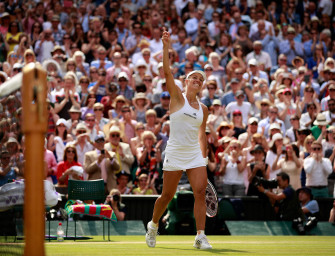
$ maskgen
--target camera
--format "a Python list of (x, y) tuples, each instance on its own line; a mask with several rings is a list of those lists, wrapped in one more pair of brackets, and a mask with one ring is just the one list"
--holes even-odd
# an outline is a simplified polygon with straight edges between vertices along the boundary
[(105, 154), (105, 150), (103, 148), (101, 151), (101, 154)]
[(286, 152), (286, 146), (282, 146), (282, 154), (285, 154)]
[(255, 176), (254, 179), (254, 186), (256, 186), (256, 187), (261, 185), (266, 189), (272, 189), (277, 188), (278, 184), (277, 180), (273, 179), (269, 180), (267, 180), (262, 177)]
[(307, 224), (306, 222), (304, 229), (306, 230), (304, 231), (309, 231), (313, 228), (317, 226), (318, 219), (316, 217), (312, 216), (311, 216), (309, 218), (308, 216)]
[(120, 195), (116, 194), (113, 195), (113, 200), (117, 202), (121, 201), (120, 200)]
[(292, 228), (296, 230), (297, 231), (299, 235), (305, 235), (305, 230), (302, 219), (299, 217), (300, 218), (293, 219), (292, 224)]

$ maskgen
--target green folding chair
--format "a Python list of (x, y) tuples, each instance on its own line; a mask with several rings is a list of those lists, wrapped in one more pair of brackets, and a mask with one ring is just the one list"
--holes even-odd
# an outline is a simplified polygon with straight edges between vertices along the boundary
[[(88, 200), (94, 200), (96, 204), (103, 203), (105, 199), (105, 190), (103, 178), (98, 180), (91, 180), (87, 181), (75, 180), (69, 180), (68, 183), (68, 200), (79, 200), (83, 201)], [(110, 240), (110, 221), (108, 221), (108, 240)], [(75, 231), (75, 235), (74, 240), (76, 240), (76, 228), (77, 220), (74, 215)], [(104, 217), (103, 220), (103, 238), (105, 241), (105, 236)], [(67, 219), (66, 234), (66, 238), (68, 235), (68, 218)]]

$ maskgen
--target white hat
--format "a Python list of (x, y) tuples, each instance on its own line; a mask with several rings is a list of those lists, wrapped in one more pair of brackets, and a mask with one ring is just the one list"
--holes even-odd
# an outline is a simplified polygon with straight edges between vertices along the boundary
[(273, 129), (277, 129), (281, 130), (281, 128), (279, 124), (277, 123), (272, 123), (270, 126), (269, 131), (271, 131)]
[(201, 74), (204, 80), (206, 80), (206, 75), (203, 71), (199, 70), (195, 70), (191, 72), (187, 75), (186, 79), (187, 79), (193, 74), (197, 73)]
[(114, 125), (110, 128), (109, 133), (117, 133), (121, 134), (121, 131), (119, 127), (115, 125)]
[(248, 124), (253, 124), (251, 123), (257, 122), (257, 125), (259, 121), (258, 120), (256, 117), (250, 117), (248, 120)]
[(157, 67), (158, 69), (162, 67), (163, 67), (163, 62), (159, 62)]
[(62, 118), (58, 119), (58, 121), (56, 122), (56, 126), (61, 125), (59, 124), (63, 124), (67, 127), (65, 128), (68, 128), (68, 125), (66, 120)]
[(121, 78), (126, 78), (127, 81), (129, 81), (129, 77), (128, 77), (127, 73), (122, 71), (122, 73), (121, 71), (118, 75), (118, 80)]
[(283, 137), (281, 133), (277, 133), (272, 136), (272, 140), (270, 141), (269, 145), (271, 148), (274, 144), (276, 140), (283, 139)]
[(321, 113), (319, 113), (316, 118), (316, 120), (312, 123), (315, 125), (325, 126), (329, 124), (329, 123), (326, 119), (325, 115)]
[(257, 66), (258, 65), (257, 60), (253, 58), (254, 59), (250, 59), (248, 62), (248, 66), (253, 65), (253, 66)]

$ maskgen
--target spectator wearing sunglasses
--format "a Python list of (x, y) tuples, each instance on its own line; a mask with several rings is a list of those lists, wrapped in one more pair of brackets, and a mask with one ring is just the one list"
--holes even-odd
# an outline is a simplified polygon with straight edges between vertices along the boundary
[(121, 131), (119, 127), (115, 125), (114, 125), (110, 128), (109, 133), (109, 142), (104, 145), (105, 150), (115, 152), (117, 161), (120, 166), (119, 170), (118, 170), (114, 173), (116, 174), (122, 171), (123, 169), (126, 173), (130, 174), (130, 169), (134, 161), (134, 157), (131, 151), (130, 147), (128, 143), (121, 142)]
[(328, 190), (328, 179), (327, 181), (328, 176), (332, 171), (332, 166), (331, 161), (327, 158), (323, 158), (322, 147), (322, 143), (315, 141), (311, 144), (312, 151), (311, 155), (304, 160), (304, 167), (306, 174), (306, 186), (310, 188), (314, 197), (319, 198), (329, 197)]

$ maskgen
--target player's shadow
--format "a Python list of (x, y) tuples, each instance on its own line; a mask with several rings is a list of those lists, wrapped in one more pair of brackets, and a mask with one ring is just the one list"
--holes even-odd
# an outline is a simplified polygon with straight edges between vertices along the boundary
[(160, 249), (166, 249), (171, 250), (169, 249), (178, 250), (193, 251), (193, 255), (196, 255), (197, 252), (204, 252), (213, 253), (214, 255), (223, 254), (227, 254), (229, 255), (231, 253), (250, 253), (247, 251), (238, 250), (228, 249), (220, 249), (202, 250), (198, 250), (194, 248), (181, 248), (163, 247), (159, 246)]

